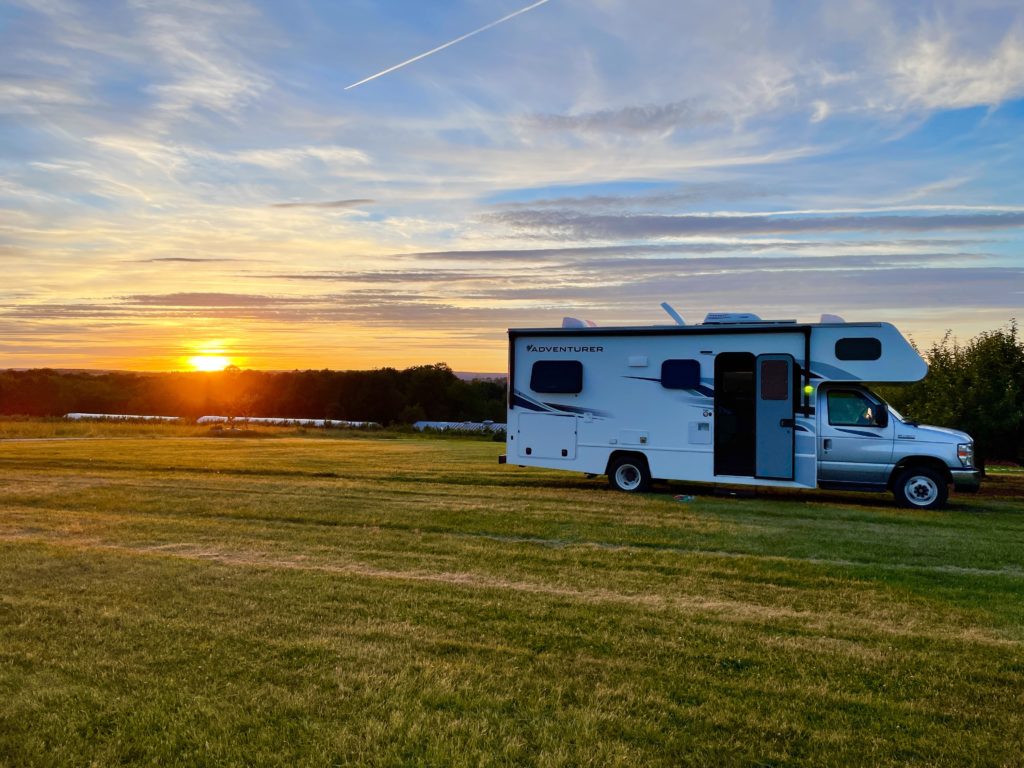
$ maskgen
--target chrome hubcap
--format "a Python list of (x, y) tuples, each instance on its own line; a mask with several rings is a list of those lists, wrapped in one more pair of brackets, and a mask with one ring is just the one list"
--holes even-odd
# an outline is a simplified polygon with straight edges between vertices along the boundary
[(909, 501), (913, 504), (921, 506), (925, 506), (933, 502), (938, 497), (939, 491), (938, 486), (932, 478), (925, 476), (915, 476), (910, 478), (906, 485), (906, 495)]
[(626, 464), (617, 468), (615, 475), (616, 481), (620, 488), (627, 490), (634, 490), (639, 487), (641, 480), (641, 474), (635, 466)]

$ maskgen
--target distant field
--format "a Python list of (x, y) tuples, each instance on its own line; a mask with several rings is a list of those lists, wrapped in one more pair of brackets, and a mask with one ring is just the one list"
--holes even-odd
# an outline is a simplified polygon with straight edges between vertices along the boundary
[(496, 465), (501, 443), (389, 435), (308, 439), (270, 430), (266, 439), (209, 439), (204, 428), (116, 425), (90, 432), (0, 423), (0, 454), (0, 766), (85, 765), (745, 765), (1024, 765), (1024, 473), (994, 472), (981, 496), (955, 496), (948, 512), (899, 511), (886, 496), (772, 494), (769, 498), (718, 498), (699, 488), (695, 502), (679, 503), (667, 492), (632, 498), (607, 491), (600, 479)]
[[(230, 429), (230, 425), (197, 425), (192, 423), (99, 420), (68, 420), (61, 418), (0, 418), (0, 439), (81, 438), (101, 438), (118, 437), (135, 438), (212, 436)], [(360, 435), (384, 430), (344, 429), (334, 428), (328, 429), (263, 425), (240, 425), (257, 436), (268, 437), (296, 436), (311, 437), (336, 437), (342, 435)]]

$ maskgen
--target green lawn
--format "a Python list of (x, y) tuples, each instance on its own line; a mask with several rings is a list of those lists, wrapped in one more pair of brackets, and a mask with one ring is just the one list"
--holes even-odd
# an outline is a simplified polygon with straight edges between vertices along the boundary
[(699, 488), (695, 502), (678, 503), (668, 491), (634, 498), (607, 491), (601, 479), (496, 465), (503, 445), (485, 441), (373, 436), (217, 440), (147, 427), (134, 439), (0, 441), (0, 764), (9, 765), (745, 765), (1024, 765), (1024, 476), (997, 472), (979, 497), (954, 496), (952, 509), (939, 513), (897, 510), (889, 497), (775, 494), (755, 499), (718, 498)]

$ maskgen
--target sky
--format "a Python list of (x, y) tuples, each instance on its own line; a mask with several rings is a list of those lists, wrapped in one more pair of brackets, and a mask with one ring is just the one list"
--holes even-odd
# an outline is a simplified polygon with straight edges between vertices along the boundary
[[(557, 326), (566, 315), (605, 325), (671, 323), (658, 304), (668, 300), (690, 324), (712, 311), (749, 311), (768, 319), (815, 321), (825, 312), (853, 321), (891, 321), (924, 348), (949, 330), (962, 340), (1021, 316), (1024, 286), (1024, 6), (1017, 2), (785, 2), (650, 0), (373, 0), (264, 2), (0, 0), (0, 366), (177, 370), (204, 356), (259, 369), (400, 367), (444, 361), (457, 370), (500, 372), (505, 368), (507, 327)], [(530, 6), (536, 6), (393, 71), (373, 76)]]

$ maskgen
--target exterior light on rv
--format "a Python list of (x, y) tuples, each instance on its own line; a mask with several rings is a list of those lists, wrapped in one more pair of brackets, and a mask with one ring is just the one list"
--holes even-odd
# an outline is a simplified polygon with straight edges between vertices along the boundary
[(803, 389), (805, 395), (809, 396), (813, 394), (815, 388), (810, 384), (806, 384)]

